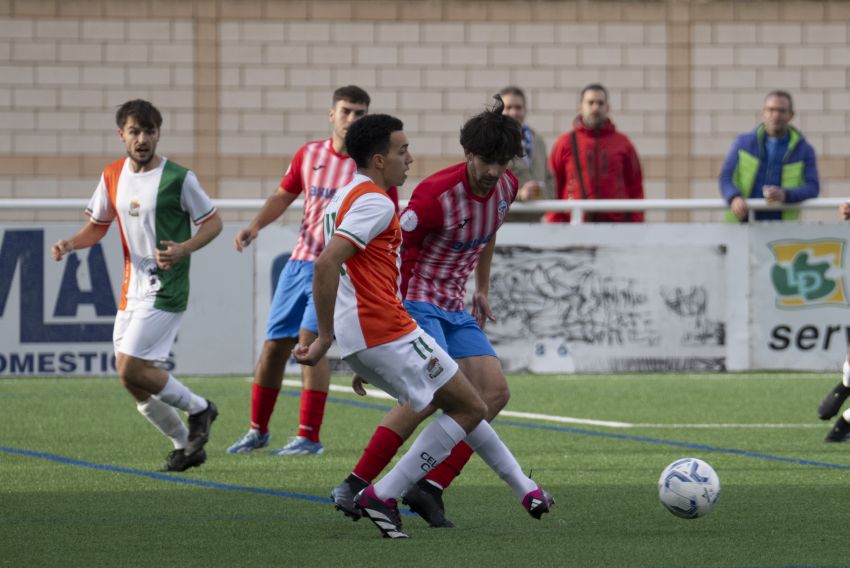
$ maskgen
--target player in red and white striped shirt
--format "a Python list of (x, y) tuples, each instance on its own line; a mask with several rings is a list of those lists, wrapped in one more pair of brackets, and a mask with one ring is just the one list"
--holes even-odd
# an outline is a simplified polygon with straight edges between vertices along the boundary
[[(499, 96), (493, 108), (470, 119), (462, 128), (460, 141), (467, 160), (430, 176), (418, 185), (400, 219), (403, 235), (402, 290), (405, 308), (425, 331), (455, 360), (488, 406), (487, 421), (492, 420), (508, 402), (509, 390), (500, 362), (482, 329), (487, 320), (495, 321), (487, 299), (491, 261), (495, 247), (495, 236), (518, 192), (518, 181), (507, 168), (508, 161), (523, 154), (521, 126), (516, 120), (503, 114), (503, 101)], [(422, 419), (409, 405), (394, 408), (379, 425), (352, 474), (332, 491), (336, 507), (356, 519), (359, 513), (353, 506), (353, 495), (379, 474)], [(433, 526), (453, 526), (444, 516), (441, 495), (472, 455), (472, 448), (461, 441), (447, 459), (406, 492), (405, 502)], [(534, 498), (522, 504), (538, 519), (554, 501), (538, 488)], [(477, 277), (471, 314), (463, 309), (467, 278), (474, 270)]]
[[(267, 201), (248, 227), (239, 232), (235, 239), (236, 250), (241, 251), (257, 238), (259, 231), (282, 215), (300, 194), (304, 197), (304, 212), (298, 241), (281, 274), (275, 290), (267, 326), (267, 336), (254, 376), (251, 400), (251, 422), (249, 431), (228, 449), (228, 453), (244, 453), (267, 446), (270, 438), (268, 426), (281, 386), (284, 368), (295, 343), (310, 343), (318, 331), (312, 292), (313, 262), (323, 249), (322, 216), (325, 208), (338, 189), (350, 181), (356, 169), (354, 162), (346, 153), (345, 136), (349, 126), (368, 112), (371, 97), (358, 86), (346, 86), (335, 90), (329, 116), (333, 129), (331, 138), (305, 144), (294, 156), (276, 191)], [(323, 359), (316, 367), (302, 367), (303, 387), (300, 402), (299, 433), (273, 455), (321, 454), (323, 450), (319, 436), (330, 379), (330, 370), (327, 360)], [(397, 194), (390, 193), (397, 204)]]

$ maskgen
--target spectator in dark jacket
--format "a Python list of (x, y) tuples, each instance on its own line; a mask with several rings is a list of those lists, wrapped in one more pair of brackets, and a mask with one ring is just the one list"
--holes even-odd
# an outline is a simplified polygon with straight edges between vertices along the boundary
[[(719, 179), (720, 191), (730, 208), (726, 220), (746, 222), (750, 215), (745, 199), (763, 197), (768, 203), (794, 203), (819, 196), (819, 180), (814, 150), (799, 131), (789, 124), (794, 115), (791, 94), (776, 90), (766, 96), (762, 113), (762, 123), (754, 130), (738, 136), (727, 155)], [(790, 209), (781, 211), (759, 211), (755, 213), (755, 220), (793, 220), (799, 218), (799, 210)]]
[[(600, 84), (590, 84), (582, 90), (580, 96), (580, 113), (573, 122), (573, 130), (562, 135), (555, 143), (550, 154), (549, 165), (555, 176), (556, 197), (560, 199), (643, 199), (644, 195), (640, 163), (634, 147), (626, 136), (616, 131), (614, 124), (608, 119), (609, 105), (608, 91)], [(645, 219), (642, 211), (620, 212), (609, 212), (585, 213), (585, 220), (597, 222), (641, 222)], [(571, 214), (550, 212), (544, 217), (547, 222), (568, 222)]]

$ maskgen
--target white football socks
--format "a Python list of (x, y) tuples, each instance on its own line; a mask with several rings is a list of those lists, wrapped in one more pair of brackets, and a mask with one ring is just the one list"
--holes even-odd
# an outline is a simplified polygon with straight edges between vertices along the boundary
[(843, 373), (842, 382), (844, 386), (850, 388), (850, 363), (845, 359), (843, 366)]
[(399, 461), (384, 477), (374, 484), (374, 490), (377, 497), (383, 500), (396, 498), (425, 475), (448, 456), (454, 446), (467, 436), (462, 427), (453, 419), (445, 414), (441, 414), (423, 429), (417, 437), (408, 451), (403, 455)]
[(511, 488), (520, 501), (530, 492), (537, 489), (537, 484), (522, 472), (521, 467), (511, 452), (488, 422), (483, 421), (464, 439), (493, 471), (497, 473)]
[(206, 399), (195, 394), (178, 380), (173, 375), (169, 374), (168, 380), (164, 388), (155, 396), (167, 404), (185, 411), (190, 415), (200, 413), (208, 407)]
[(180, 417), (175, 408), (165, 403), (153, 396), (142, 402), (137, 402), (137, 410), (153, 425), (163, 434), (171, 440), (175, 449), (184, 449), (188, 441), (188, 429)]

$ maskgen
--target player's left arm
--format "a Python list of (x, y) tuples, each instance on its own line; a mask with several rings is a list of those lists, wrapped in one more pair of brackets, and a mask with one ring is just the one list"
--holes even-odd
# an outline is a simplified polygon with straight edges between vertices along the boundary
[(164, 270), (168, 270), (185, 257), (204, 247), (216, 237), (222, 231), (223, 224), (211, 200), (201, 186), (193, 171), (188, 171), (183, 182), (180, 201), (180, 207), (199, 228), (195, 235), (180, 243), (168, 240), (159, 241), (160, 248), (156, 253), (156, 259), (158, 267)]
[(490, 241), (482, 251), (475, 271), (476, 287), (473, 297), (472, 306), (472, 314), (480, 328), (484, 329), (487, 321), (496, 321), (488, 301), (490, 273), (495, 248), (496, 236), (494, 234)]
[(214, 213), (211, 217), (207, 218), (201, 225), (197, 232), (189, 239), (180, 243), (168, 240), (160, 241), (160, 245), (164, 247), (164, 249), (156, 251), (156, 258), (158, 267), (164, 270), (168, 270), (183, 258), (195, 252), (208, 244), (221, 233), (223, 226), (222, 221), (218, 213)]
[(296, 345), (293, 349), (292, 353), (298, 363), (311, 366), (315, 365), (326, 353), (332, 344), (333, 338), (335, 303), (339, 285), (340, 275), (344, 262), (355, 255), (359, 250), (351, 241), (338, 235), (334, 235), (314, 263), (313, 286), (313, 297), (317, 318), (318, 328), (318, 336), (309, 346), (301, 345)]

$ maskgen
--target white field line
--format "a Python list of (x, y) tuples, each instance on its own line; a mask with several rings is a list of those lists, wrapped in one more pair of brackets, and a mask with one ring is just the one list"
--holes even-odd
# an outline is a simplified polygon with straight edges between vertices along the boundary
[[(816, 373), (793, 375), (785, 372), (783, 376), (778, 376), (767, 373), (751, 374), (725, 373), (709, 374), (693, 373), (667, 377), (660, 375), (649, 377), (645, 374), (637, 373), (629, 374), (614, 374), (593, 376), (589, 379), (588, 375), (579, 375), (565, 374), (552, 377), (555, 381), (582, 381), (591, 380), (595, 381), (624, 380), (668, 379), (678, 381), (742, 381), (767, 380), (780, 381), (789, 380), (794, 381), (825, 380), (825, 375)], [(838, 381), (841, 377), (840, 372), (835, 372), (834, 376)], [(826, 371), (822, 373), (830, 373)]]
[[(498, 416), (560, 423), (575, 424), (625, 429), (638, 428), (672, 429), (766, 429), (824, 428), (829, 425), (825, 423), (811, 423), (789, 424), (775, 423), (719, 424), (668, 424), (634, 423), (588, 419), (535, 413), (531, 413), (503, 410)], [(391, 396), (382, 391), (370, 388), (366, 388), (367, 397), (386, 400), (394, 400)], [(330, 391), (349, 394), (353, 392), (350, 387), (331, 384)], [(302, 384), (300, 380), (284, 379), (283, 386), (301, 388)], [(248, 381), (253, 380), (249, 376)]]

